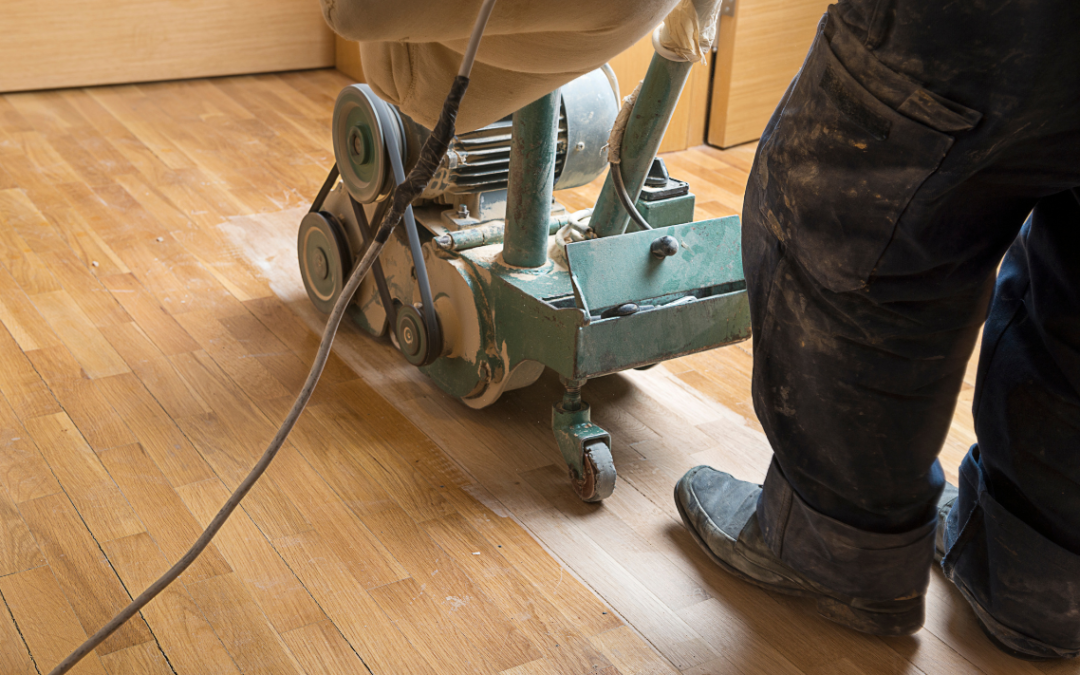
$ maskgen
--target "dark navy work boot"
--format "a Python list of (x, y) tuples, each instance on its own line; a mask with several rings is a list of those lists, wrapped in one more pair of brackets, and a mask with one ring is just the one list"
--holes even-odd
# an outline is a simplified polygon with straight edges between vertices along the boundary
[(807, 578), (779, 559), (767, 545), (758, 522), (757, 508), (762, 486), (735, 478), (705, 465), (690, 470), (675, 486), (675, 500), (684, 523), (701, 548), (725, 571), (762, 588), (786, 594), (817, 599), (817, 611), (827, 619), (861, 632), (882, 635), (908, 635), (920, 629), (924, 620), (924, 595), (884, 600), (854, 597), (834, 591)]

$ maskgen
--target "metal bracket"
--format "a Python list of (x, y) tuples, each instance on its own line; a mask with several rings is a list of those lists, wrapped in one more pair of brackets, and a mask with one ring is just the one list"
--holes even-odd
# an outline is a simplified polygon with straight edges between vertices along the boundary
[(735, 16), (735, 0), (722, 0), (721, 5), (720, 14), (727, 16)]

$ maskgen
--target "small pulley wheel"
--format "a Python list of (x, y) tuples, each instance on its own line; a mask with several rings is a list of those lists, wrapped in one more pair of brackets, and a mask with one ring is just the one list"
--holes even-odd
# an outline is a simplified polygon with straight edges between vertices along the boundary
[(579, 498), (586, 502), (594, 503), (599, 502), (613, 494), (616, 480), (616, 472), (608, 443), (601, 441), (594, 441), (587, 444), (584, 451), (583, 462), (584, 473), (580, 479), (575, 476), (573, 469), (570, 470), (570, 478), (572, 486)]
[(425, 320), (424, 314), (420, 306), (399, 306), (396, 315), (395, 334), (399, 349), (409, 362), (416, 366), (423, 366), (428, 365), (436, 359), (441, 351), (438, 345), (432, 344), (431, 340), (432, 330)]
[(341, 293), (348, 274), (352, 266), (351, 256), (343, 228), (334, 216), (325, 212), (308, 212), (301, 222), (298, 234), (298, 254), (302, 278), (311, 302), (322, 313), (329, 315)]
[[(334, 153), (341, 177), (348, 191), (357, 202), (364, 204), (375, 202), (388, 193), (393, 181), (389, 180), (391, 170), (387, 150), (387, 146), (379, 116), (379, 110), (390, 111), (390, 106), (383, 105), (367, 85), (356, 84), (346, 87), (339, 93), (334, 107), (332, 129)], [(398, 132), (399, 148), (405, 145), (396, 120), (390, 120), (390, 126)]]

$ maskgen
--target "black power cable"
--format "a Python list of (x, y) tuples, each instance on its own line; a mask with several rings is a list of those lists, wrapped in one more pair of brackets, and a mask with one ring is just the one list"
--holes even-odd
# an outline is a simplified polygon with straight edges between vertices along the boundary
[(353, 296), (408, 207), (423, 191), (444, 156), (455, 133), (456, 114), (469, 83), (469, 77), (479, 42), (496, 0), (485, 0), (475, 25), (459, 72), (444, 103), (438, 123), (424, 145), (417, 164), (404, 181), (395, 188), (390, 209), (385, 215), (371, 244), (350, 275), (329, 317), (312, 367), (301, 391), (285, 420), (257, 463), (228, 499), (190, 549), (166, 572), (52, 670), (49, 675), (63, 675), (131, 618), (183, 573), (205, 549), (274, 459), (306, 406), (327, 362), (332, 344), (340, 323)]
[(609, 163), (613, 186), (623, 208), (633, 221), (643, 230), (653, 230), (652, 226), (648, 223), (638, 210), (634, 204), (634, 200), (629, 194), (622, 177), (621, 166), (619, 163)]

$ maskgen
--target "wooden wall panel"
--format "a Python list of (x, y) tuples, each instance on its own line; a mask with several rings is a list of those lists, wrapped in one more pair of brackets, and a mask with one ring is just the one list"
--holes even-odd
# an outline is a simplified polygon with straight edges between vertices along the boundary
[(335, 59), (333, 35), (323, 20), (316, 0), (55, 0), (46, 4), (31, 0), (0, 0), (0, 92), (139, 82), (334, 66)]
[(335, 51), (336, 59), (335, 66), (337, 70), (348, 76), (358, 82), (364, 82), (364, 76), (360, 58), (358, 43), (335, 35)]
[[(707, 114), (709, 79), (709, 64), (697, 64), (693, 68), (660, 148), (660, 152), (679, 151), (705, 142), (705, 127)], [(630, 48), (609, 61), (617, 76), (622, 96), (628, 96), (644, 76), (654, 53), (650, 34)]]
[(708, 143), (722, 148), (758, 139), (788, 85), (799, 69), (811, 44), (817, 24), (831, 0), (735, 0), (735, 16), (722, 16), (718, 38), (708, 137)]
[[(694, 66), (660, 149), (661, 152), (677, 151), (705, 143), (705, 134), (710, 80), (710, 64), (700, 64)], [(617, 75), (622, 96), (629, 95), (644, 76), (654, 52), (650, 34), (629, 49), (608, 61)], [(357, 44), (338, 36), (336, 46), (336, 69), (359, 82), (364, 81)]]

